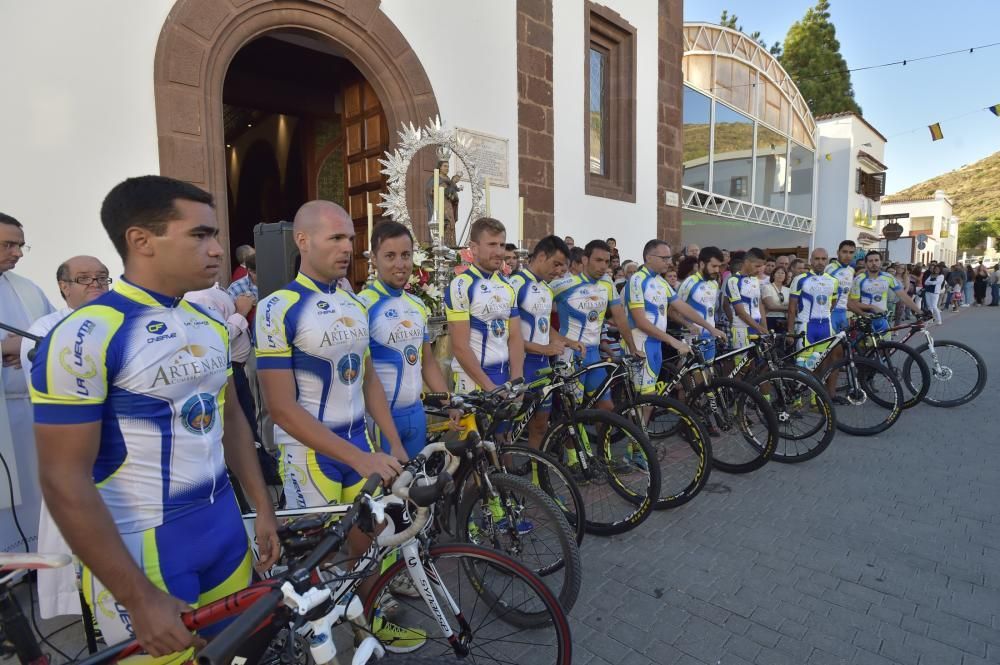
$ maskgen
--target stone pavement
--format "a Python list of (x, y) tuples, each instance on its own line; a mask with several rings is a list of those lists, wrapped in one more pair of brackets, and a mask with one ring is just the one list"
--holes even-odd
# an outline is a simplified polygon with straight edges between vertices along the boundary
[(975, 665), (1000, 662), (1000, 455), (998, 399), (1000, 309), (968, 308), (947, 316), (943, 327), (931, 329), (936, 337), (969, 343), (985, 357), (992, 378), (977, 401), (949, 410), (921, 405), (906, 412), (890, 430), (873, 438), (856, 438), (840, 433), (822, 456), (800, 465), (771, 464), (745, 477), (713, 472), (705, 492), (684, 507), (654, 515), (634, 532), (606, 539), (588, 537), (583, 546), (585, 583), (571, 616), (577, 665), (721, 664), (798, 665)]

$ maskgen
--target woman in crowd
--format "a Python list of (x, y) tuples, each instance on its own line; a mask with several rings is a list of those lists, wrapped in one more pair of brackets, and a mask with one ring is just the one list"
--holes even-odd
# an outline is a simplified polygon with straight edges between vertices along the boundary
[(786, 284), (787, 270), (780, 266), (775, 266), (770, 277), (770, 281), (761, 281), (761, 298), (765, 305), (767, 313), (767, 323), (770, 331), (785, 331), (790, 294), (790, 289)]
[(698, 261), (696, 257), (689, 256), (685, 256), (678, 265), (677, 270), (677, 277), (681, 282), (698, 268)]
[(945, 278), (941, 271), (940, 265), (934, 263), (929, 267), (930, 274), (924, 279), (923, 289), (924, 307), (931, 311), (935, 321), (939, 326), (942, 322), (939, 301), (940, 295), (944, 289), (945, 285)]
[(989, 280), (989, 273), (981, 262), (975, 270), (974, 279), (974, 297), (976, 306), (981, 306), (985, 304), (986, 293)]

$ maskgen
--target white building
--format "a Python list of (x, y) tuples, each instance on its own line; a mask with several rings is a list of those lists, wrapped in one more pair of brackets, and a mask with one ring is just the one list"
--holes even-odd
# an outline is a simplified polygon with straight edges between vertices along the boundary
[(886, 139), (878, 130), (860, 116), (847, 112), (817, 118), (818, 203), (815, 230), (815, 246), (826, 248), (832, 257), (841, 241), (848, 239), (853, 240), (863, 249), (878, 248), (882, 225), (876, 217), (885, 212), (881, 199), (885, 192), (885, 180), (888, 167), (883, 163)]
[(904, 230), (902, 236), (890, 245), (890, 260), (926, 264), (932, 261), (942, 261), (950, 265), (960, 258), (957, 254), (957, 241), (959, 218), (952, 214), (952, 203), (943, 190), (937, 190), (933, 197), (921, 199), (897, 200), (882, 202), (882, 214), (909, 214), (908, 218), (899, 219)]

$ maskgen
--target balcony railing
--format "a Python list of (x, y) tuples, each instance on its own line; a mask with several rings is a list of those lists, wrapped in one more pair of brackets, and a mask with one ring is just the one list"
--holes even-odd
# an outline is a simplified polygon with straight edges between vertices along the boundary
[(685, 209), (768, 226), (808, 233), (812, 233), (814, 220), (808, 217), (786, 212), (685, 186), (683, 190), (682, 205)]

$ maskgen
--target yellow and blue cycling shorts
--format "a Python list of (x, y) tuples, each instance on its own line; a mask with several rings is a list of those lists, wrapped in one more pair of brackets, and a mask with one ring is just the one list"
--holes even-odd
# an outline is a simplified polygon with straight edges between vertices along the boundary
[[(358, 495), (366, 480), (350, 466), (321, 454), (302, 444), (292, 443), (280, 445), (281, 457), (280, 469), (288, 508), (300, 508), (349, 503)], [(334, 432), (361, 450), (368, 453), (378, 452), (369, 441), (366, 427), (352, 427), (353, 431)]]

